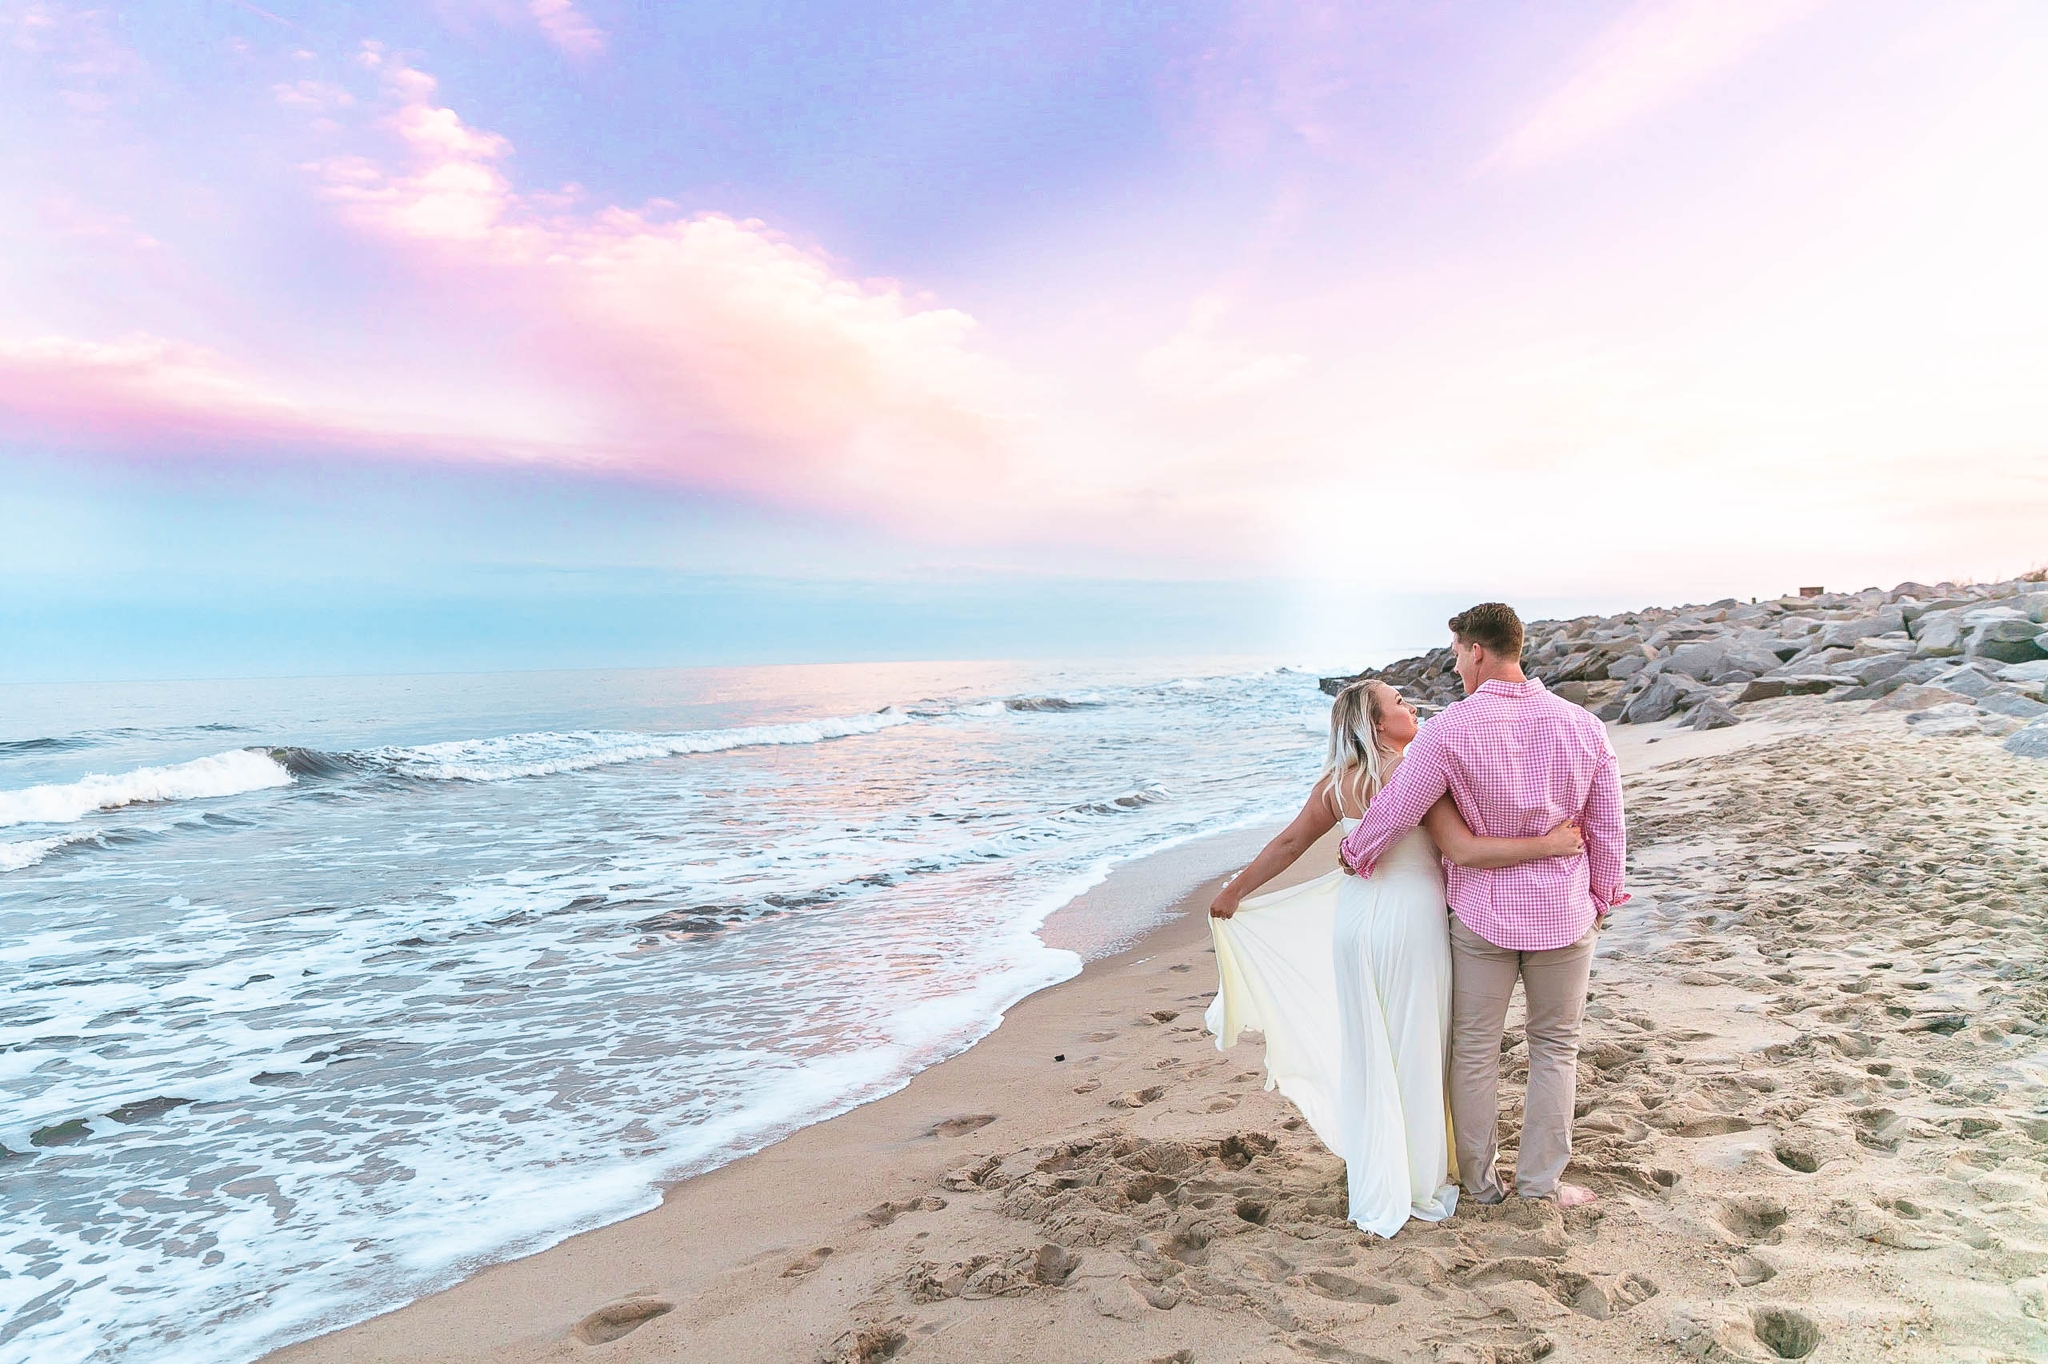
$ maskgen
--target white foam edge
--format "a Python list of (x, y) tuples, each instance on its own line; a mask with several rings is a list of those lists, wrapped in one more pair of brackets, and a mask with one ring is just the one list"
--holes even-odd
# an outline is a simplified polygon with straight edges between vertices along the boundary
[(72, 823), (95, 811), (116, 809), (134, 804), (220, 797), (292, 784), (294, 775), (261, 750), (235, 749), (180, 763), (143, 767), (117, 774), (89, 774), (71, 783), (45, 784), (0, 793), (0, 825)]

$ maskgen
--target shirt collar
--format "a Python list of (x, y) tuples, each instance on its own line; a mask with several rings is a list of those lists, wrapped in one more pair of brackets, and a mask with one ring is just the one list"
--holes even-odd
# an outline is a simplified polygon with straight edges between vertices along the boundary
[(1539, 694), (1547, 690), (1541, 680), (1536, 678), (1527, 678), (1519, 683), (1511, 683), (1498, 679), (1489, 680), (1481, 684), (1478, 692), (1521, 698)]

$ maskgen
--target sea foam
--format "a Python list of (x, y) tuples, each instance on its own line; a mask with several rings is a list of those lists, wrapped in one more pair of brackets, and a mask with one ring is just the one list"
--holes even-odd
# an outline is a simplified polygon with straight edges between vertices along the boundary
[(668, 734), (599, 731), (541, 732), (376, 750), (368, 756), (406, 776), (423, 779), (489, 782), (548, 775), (650, 759), (727, 751), (752, 746), (809, 744), (868, 734), (915, 722), (916, 716), (895, 712), (882, 712), (868, 715)]
[[(70, 823), (94, 811), (115, 809), (139, 803), (218, 797), (291, 784), (293, 775), (263, 752), (238, 749), (180, 763), (139, 768), (121, 774), (91, 774), (71, 783), (39, 785), (0, 793), (0, 827), (31, 823)], [(38, 858), (51, 849), (46, 847), (33, 855)], [(26, 846), (9, 844), (10, 850)]]

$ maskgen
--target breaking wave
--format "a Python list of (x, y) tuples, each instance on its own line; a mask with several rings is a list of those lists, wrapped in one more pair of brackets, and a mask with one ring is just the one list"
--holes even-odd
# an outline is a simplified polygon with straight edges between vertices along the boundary
[(1057, 695), (1011, 697), (1002, 702), (1004, 708), (1014, 712), (1058, 712), (1094, 708), (1104, 705), (1102, 700), (1089, 696), (1071, 698)]
[(0, 843), (0, 872), (18, 870), (34, 865), (59, 848), (74, 842), (83, 841), (88, 835), (61, 835), (52, 837)]
[(218, 797), (291, 784), (292, 772), (260, 750), (239, 749), (180, 763), (140, 768), (121, 774), (91, 774), (71, 783), (38, 785), (19, 790), (0, 792), (0, 827), (29, 823), (72, 823), (95, 811), (115, 809), (135, 804)]
[(366, 757), (388, 770), (417, 779), (486, 782), (547, 775), (635, 761), (771, 745), (802, 745), (872, 733), (917, 721), (914, 715), (890, 711), (867, 715), (725, 729), (662, 734), (603, 731), (545, 732), (372, 750)]

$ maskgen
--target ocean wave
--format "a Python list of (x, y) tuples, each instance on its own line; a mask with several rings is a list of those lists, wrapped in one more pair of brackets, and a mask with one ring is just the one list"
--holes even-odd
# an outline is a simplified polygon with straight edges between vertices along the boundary
[(487, 782), (548, 775), (650, 759), (727, 751), (743, 747), (810, 744), (874, 733), (916, 721), (913, 715), (892, 711), (856, 716), (670, 734), (647, 734), (605, 731), (543, 732), (374, 750), (367, 756), (395, 773), (419, 779)]
[(1088, 802), (1071, 807), (1076, 813), (1103, 814), (1114, 814), (1136, 810), (1171, 799), (1170, 791), (1155, 783), (1109, 800)]
[(1002, 704), (1007, 710), (1015, 712), (1058, 712), (1096, 708), (1106, 703), (1098, 697), (1091, 694), (1077, 697), (1070, 697), (1055, 695), (1015, 697), (1005, 699)]
[(65, 751), (89, 745), (90, 740), (75, 737), (42, 737), (20, 740), (0, 741), (0, 757), (20, 755), (30, 755)]
[(271, 759), (295, 776), (326, 778), (350, 775), (361, 768), (361, 761), (356, 755), (345, 753), (334, 753), (294, 746), (268, 748), (262, 751)]
[(218, 797), (291, 784), (294, 775), (261, 750), (238, 749), (181, 763), (140, 768), (120, 774), (92, 774), (70, 783), (41, 785), (0, 793), (0, 827), (28, 823), (71, 823), (94, 811), (115, 809), (134, 804)]
[(52, 837), (0, 843), (0, 872), (19, 870), (34, 865), (62, 846), (84, 840), (85, 835), (61, 835)]

